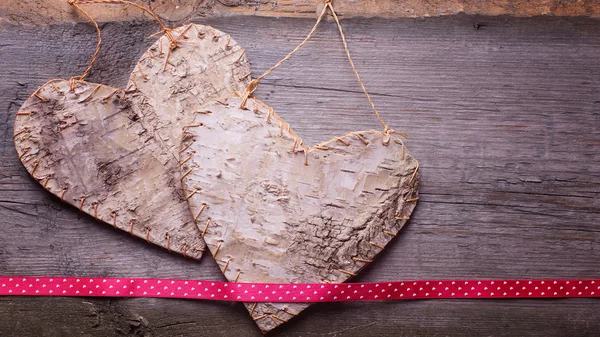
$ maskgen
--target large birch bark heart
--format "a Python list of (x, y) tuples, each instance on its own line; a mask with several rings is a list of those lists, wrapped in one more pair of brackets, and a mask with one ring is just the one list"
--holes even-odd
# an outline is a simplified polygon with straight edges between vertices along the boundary
[[(301, 283), (343, 282), (354, 276), (382, 250), (406, 223), (416, 204), (419, 184), (418, 163), (405, 149), (401, 140), (374, 130), (353, 132), (317, 145), (305, 151), (301, 148), (301, 141), (287, 123), (260, 101), (248, 100), (248, 111), (240, 108), (241, 98), (231, 96), (226, 99), (209, 103), (203, 107), (182, 143), (182, 157), (187, 159), (182, 168), (185, 173), (183, 187), (189, 195), (190, 208), (198, 225), (203, 229), (203, 237), (226, 278), (234, 282)], [(267, 332), (296, 315), (309, 305), (305, 304), (244, 303), (262, 332)], [(267, 295), (277, 299), (277, 288)]]
[(151, 46), (136, 65), (126, 90), (81, 81), (71, 82), (63, 80), (53, 81), (37, 90), (23, 105), (16, 116), (14, 140), (19, 157), (31, 175), (47, 189), (61, 199), (98, 219), (150, 242), (193, 258), (200, 258), (205, 247), (201, 234), (191, 216), (180, 184), (179, 151), (182, 129), (192, 122), (196, 110), (207, 101), (246, 87), (249, 68), (244, 56), (244, 50), (226, 34), (210, 27), (192, 24), (172, 30), (176, 45), (164, 35)]

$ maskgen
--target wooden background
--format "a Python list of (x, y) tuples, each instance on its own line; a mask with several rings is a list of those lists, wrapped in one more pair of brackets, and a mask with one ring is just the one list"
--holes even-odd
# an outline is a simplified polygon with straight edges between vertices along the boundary
[[(600, 2), (595, 0), (424, 0), (334, 0), (337, 14), (344, 18), (355, 17), (379, 17), (392, 18), (442, 16), (462, 13), (474, 15), (509, 15), (519, 17), (528, 17), (542, 15), (600, 17)], [(217, 17), (234, 15), (253, 15), (275, 17), (292, 17), (313, 18), (322, 8), (324, 0), (131, 0), (150, 8), (163, 20), (178, 24), (208, 16)], [(0, 0), (0, 21), (21, 24), (46, 24), (88, 20), (82, 15), (73, 15), (78, 11), (65, 0), (19, 0), (17, 6), (13, 0)], [(142, 19), (146, 17), (140, 10), (119, 4), (95, 4), (81, 5), (86, 9), (93, 9), (93, 16), (100, 21), (129, 21), (133, 18)]]
[[(596, 19), (546, 17), (524, 18), (459, 15), (424, 19), (351, 19), (343, 21), (356, 64), (380, 111), (392, 127), (409, 133), (408, 147), (421, 162), (422, 196), (412, 219), (403, 232), (356, 281), (462, 278), (600, 278), (600, 21)], [(210, 254), (198, 262), (174, 255), (97, 222), (46, 193), (27, 173), (17, 158), (12, 140), (14, 115), (27, 96), (48, 79), (78, 74), (85, 68), (95, 46), (95, 33), (89, 24), (64, 23), (48, 26), (1, 25), (0, 34), (0, 275), (118, 276), (223, 279)], [(555, 300), (443, 300), (366, 303), (317, 304), (270, 335), (275, 336), (595, 336), (600, 329), (600, 301), (589, 299)], [(241, 304), (157, 299), (28, 298), (0, 297), (0, 336), (261, 336)], [(264, 80), (256, 95), (274, 107), (310, 144), (348, 131), (378, 127), (349, 67), (332, 21), (325, 22), (314, 39), (297, 56)], [(231, 16), (197, 21), (226, 31), (245, 47), (255, 74), (261, 73), (291, 50), (309, 30), (313, 20)], [(103, 49), (89, 80), (124, 87), (132, 66), (153, 40), (145, 38), (158, 29), (150, 22), (103, 23)]]

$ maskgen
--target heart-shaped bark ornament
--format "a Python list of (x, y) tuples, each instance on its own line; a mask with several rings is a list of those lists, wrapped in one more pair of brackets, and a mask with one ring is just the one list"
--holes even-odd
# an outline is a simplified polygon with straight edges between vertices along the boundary
[(179, 161), (181, 131), (193, 123), (194, 113), (206, 101), (246, 87), (249, 70), (242, 48), (232, 40), (230, 36), (211, 27), (192, 24), (172, 30), (151, 46), (136, 65), (126, 90), (82, 81), (53, 80), (41, 87), (24, 103), (16, 117), (14, 139), (19, 157), (31, 175), (53, 194), (97, 219), (170, 250), (195, 258), (200, 258), (204, 249), (201, 231), (195, 224), (186, 203), (187, 196), (181, 192)]
[[(206, 104), (197, 116), (182, 143), (183, 173), (183, 186), (189, 197), (190, 208), (208, 246), (227, 279), (234, 282), (299, 283), (339, 283), (348, 280), (374, 259), (396, 235), (409, 218), (418, 198), (418, 162), (406, 151), (401, 140), (383, 132), (373, 130), (352, 132), (308, 148), (304, 146), (289, 125), (270, 108), (256, 99), (247, 100), (247, 109), (240, 108), (242, 98), (235, 96)], [(269, 331), (297, 314), (309, 305), (305, 304), (244, 303), (263, 332)], [(265, 298), (278, 298), (277, 288), (264, 293)], [(310, 298), (312, 291), (308, 288), (301, 295)]]

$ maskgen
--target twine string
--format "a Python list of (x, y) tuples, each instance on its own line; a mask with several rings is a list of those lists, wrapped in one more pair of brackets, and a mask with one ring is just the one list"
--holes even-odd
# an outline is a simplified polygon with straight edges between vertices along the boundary
[(250, 82), (243, 95), (241, 104), (241, 108), (245, 109), (247, 100), (250, 98), (257, 88), (260, 81), (281, 65), (304, 46), (310, 39), (316, 30), (323, 18), (325, 14), (328, 7), (326, 5), (321, 12), (316, 22), (309, 33), (304, 40), (282, 59), (258, 77)]
[(81, 76), (73, 76), (70, 80), (72, 92), (74, 89), (74, 84), (75, 80), (83, 81), (86, 78), (96, 61), (101, 48), (102, 39), (101, 36), (101, 31), (95, 19), (79, 5), (106, 3), (104, 4), (117, 3), (133, 6), (150, 15), (159, 25), (164, 33), (170, 41), (170, 48), (173, 49), (177, 43), (176, 39), (172, 35), (170, 29), (165, 26), (156, 14), (149, 9), (134, 2), (123, 0), (88, 0), (84, 1), (68, 0), (68, 3), (73, 6), (79, 11), (86, 16), (93, 25), (97, 33), (98, 40), (95, 51), (89, 64)]
[(341, 25), (338, 17), (332, 5), (332, 0), (326, 0), (326, 7), (329, 7), (336, 22), (343, 44), (348, 60), (359, 83), (377, 118), (384, 128), (384, 133), (388, 133), (389, 129), (388, 125), (384, 122), (376, 108), (373, 101), (370, 96), (357, 70), (350, 53), (349, 50), (346, 38)]
[(101, 48), (102, 39), (101, 35), (101, 31), (97, 23), (89, 13), (88, 13), (79, 6), (79, 3), (74, 0), (69, 0), (69, 4), (70, 4), (87, 17), (94, 26), (97, 34), (97, 43), (95, 51), (90, 62), (88, 66), (85, 70), (82, 75), (72, 77), (72, 79), (78, 78), (79, 80), (83, 80), (89, 73), (93, 66), (97, 58)]
[(406, 138), (407, 136), (405, 133), (399, 132), (389, 128), (389, 126), (384, 122), (376, 108), (374, 103), (363, 82), (354, 63), (350, 53), (347, 41), (338, 16), (333, 7), (332, 0), (324, 0), (324, 6), (316, 22), (309, 33), (304, 40), (282, 59), (258, 77), (250, 82), (243, 94), (240, 107), (245, 109), (247, 101), (253, 94), (256, 90), (261, 80), (280, 66), (305, 45), (313, 35), (326, 13), (328, 8), (330, 10), (338, 28), (348, 60), (357, 79), (374, 113), (384, 129), (383, 133), (388, 139), (383, 141), (385, 146), (389, 142), (392, 133), (399, 135)]

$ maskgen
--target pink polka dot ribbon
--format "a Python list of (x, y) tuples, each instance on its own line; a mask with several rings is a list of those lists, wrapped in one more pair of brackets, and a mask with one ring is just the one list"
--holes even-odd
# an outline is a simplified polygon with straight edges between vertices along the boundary
[(0, 277), (0, 295), (39, 296), (131, 297), (183, 298), (228, 301), (251, 302), (321, 302), (366, 301), (419, 299), (482, 299), (547, 298), (581, 298), (600, 297), (600, 280), (549, 280), (423, 280), (365, 283), (321, 284), (283, 284), (237, 283), (201, 280), (181, 280), (142, 278), (38, 277), (24, 276), (12, 277)]

